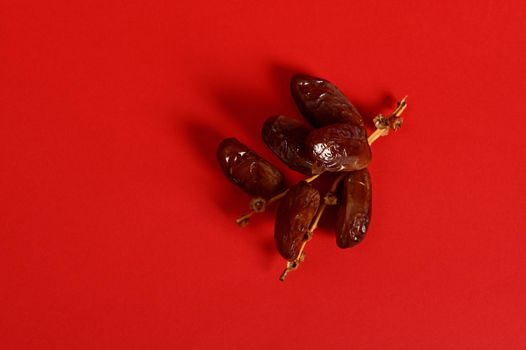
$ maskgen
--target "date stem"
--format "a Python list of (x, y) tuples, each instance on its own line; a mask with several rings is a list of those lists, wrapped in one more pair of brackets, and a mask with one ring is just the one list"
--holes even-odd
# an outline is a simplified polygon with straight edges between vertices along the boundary
[[(326, 193), (324, 200), (311, 224), (309, 231), (306, 235), (298, 254), (298, 258), (292, 261), (288, 261), (286, 267), (280, 277), (280, 281), (284, 281), (289, 272), (297, 269), (304, 260), (305, 256), (304, 250), (308, 242), (312, 239), (314, 231), (317, 229), (320, 219), (328, 205), (335, 205), (337, 201), (335, 193), (339, 184), (347, 174), (343, 171), (333, 183), (329, 192)], [(388, 135), (390, 129), (397, 130), (401, 127), (403, 120), (399, 117), (407, 107), (407, 96), (398, 102), (396, 107), (389, 117), (384, 117), (383, 115), (379, 115), (373, 119), (377, 129), (368, 137), (368, 142), (370, 146), (380, 137)], [(320, 175), (319, 173), (316, 177)]]
[[(388, 135), (391, 129), (396, 131), (401, 127), (403, 120), (400, 116), (405, 110), (407, 107), (407, 96), (406, 96), (397, 103), (397, 106), (390, 115), (386, 117), (380, 114), (373, 119), (376, 129), (368, 138), (369, 145), (371, 145), (380, 137)], [(288, 190), (288, 189), (284, 191), (266, 201), (262, 199), (263, 203), (262, 208), (256, 210), (250, 205), (250, 212), (237, 218), (236, 222), (239, 226), (244, 227), (248, 224), (251, 217), (255, 212), (264, 212), (266, 207), (284, 197)], [(322, 173), (319, 173), (308, 178), (302, 181), (309, 183), (317, 179)]]
[(397, 131), (403, 124), (403, 120), (400, 116), (405, 110), (407, 107), (407, 95), (402, 100), (397, 103), (397, 106), (389, 116), (390, 117), (386, 117), (380, 114), (373, 119), (376, 129), (368, 138), (368, 142), (370, 145), (378, 139), (379, 137), (388, 135), (390, 129)]

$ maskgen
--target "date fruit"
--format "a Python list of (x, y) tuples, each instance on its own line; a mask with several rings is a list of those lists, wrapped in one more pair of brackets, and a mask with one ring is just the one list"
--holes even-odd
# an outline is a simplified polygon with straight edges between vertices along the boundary
[(290, 168), (306, 175), (312, 175), (312, 164), (306, 151), (305, 145), (305, 141), (312, 128), (294, 119), (281, 115), (269, 117), (264, 123), (262, 129), (262, 137), (264, 142), (273, 152), (276, 156)]
[(228, 178), (247, 192), (255, 196), (259, 196), (265, 198), (269, 198), (283, 190), (284, 180), (282, 173), (271, 164), (234, 138), (227, 138), (222, 141), (218, 147), (217, 154), (218, 161), (223, 171)]
[(363, 169), (357, 171), (351, 172), (345, 177), (339, 191), (338, 204), (338, 210), (336, 228), (336, 242), (338, 247), (343, 248), (348, 248), (360, 243), (365, 236), (370, 221), (372, 204), (371, 181), (369, 173), (367, 169)]
[(334, 85), (328, 81), (323, 79), (303, 74), (295, 74), (291, 80), (291, 94), (299, 109), (308, 121), (315, 127), (320, 127), (337, 123), (348, 123), (360, 126), (364, 126), (363, 119), (358, 111), (341, 91)]
[(306, 144), (313, 166), (313, 172), (318, 173), (325, 171), (333, 172), (346, 171), (352, 171), (365, 168), (371, 160), (371, 152), (370, 147), (367, 141), (367, 135), (366, 131), (363, 127), (347, 123), (343, 124), (333, 124), (317, 129), (312, 130), (307, 137)]
[(278, 251), (283, 258), (287, 260), (292, 261), (298, 257), (303, 242), (308, 236), (311, 223), (320, 205), (320, 196), (319, 191), (307, 183), (302, 181), (291, 188), (279, 204), (277, 211), (274, 236)]

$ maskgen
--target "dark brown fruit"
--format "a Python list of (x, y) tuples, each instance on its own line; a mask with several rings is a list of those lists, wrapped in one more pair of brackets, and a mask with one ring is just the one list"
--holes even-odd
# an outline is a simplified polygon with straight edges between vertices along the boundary
[(234, 138), (227, 138), (220, 143), (217, 152), (217, 156), (219, 163), (225, 174), (230, 180), (241, 187), (247, 192), (255, 196), (260, 196), (264, 198), (269, 198), (278, 193), (283, 189), (283, 176), (280, 171), (264, 159), (252, 151), (246, 146)]
[(305, 182), (301, 182), (292, 187), (281, 201), (278, 208), (276, 217), (274, 238), (280, 255), (287, 260), (292, 261), (298, 257), (302, 243), (306, 238), (309, 232), (310, 225), (320, 205), (320, 194), (317, 190)]
[(328, 81), (323, 79), (303, 74), (295, 74), (291, 80), (291, 92), (296, 104), (301, 112), (310, 123), (315, 127), (320, 127), (337, 123), (350, 123), (354, 125), (364, 126), (363, 119), (356, 109), (342, 92), (334, 85)]
[(371, 159), (371, 152), (370, 147), (367, 141), (367, 134), (363, 127), (346, 123), (348, 124), (333, 124), (311, 131), (308, 136), (306, 142), (306, 146), (309, 151), (309, 156), (313, 164), (313, 171), (316, 173), (326, 171), (334, 172), (343, 171), (352, 171), (366, 168)]
[(305, 148), (305, 141), (312, 128), (294, 119), (281, 115), (268, 118), (263, 125), (262, 132), (262, 137), (265, 143), (274, 153), (283, 162), (292, 169), (306, 175), (312, 175), (312, 163), (309, 158)]
[(338, 211), (336, 231), (336, 241), (339, 248), (349, 248), (361, 242), (365, 235), (370, 221), (372, 204), (371, 182), (369, 173), (367, 169), (350, 172), (344, 179), (339, 191), (338, 204)]

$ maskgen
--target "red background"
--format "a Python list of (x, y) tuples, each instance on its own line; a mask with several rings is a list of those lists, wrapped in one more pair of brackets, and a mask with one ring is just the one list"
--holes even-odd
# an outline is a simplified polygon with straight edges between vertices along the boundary
[[(461, 349), (524, 349), (526, 345), (526, 246), (525, 220), (523, 105), (526, 99), (524, 1), (335, 1), (327, 5), (319, 1), (104, 1), (81, 2), (2, 1), (0, 16), (0, 339), (2, 349)], [(273, 246), (272, 215), (260, 215), (245, 229), (239, 229), (232, 220), (245, 211), (248, 197), (223, 177), (215, 161), (215, 148), (222, 137), (235, 136), (282, 167), (261, 142), (258, 131), (265, 117), (279, 112), (300, 118), (288, 94), (288, 80), (292, 71), (304, 71), (325, 77), (339, 86), (368, 118), (391, 109), (394, 99), (409, 95), (405, 126), (398, 133), (379, 140), (373, 147), (374, 216), (366, 241), (352, 250), (337, 250), (331, 231), (323, 227), (309, 244), (305, 263), (282, 284), (277, 279), (284, 265)]]

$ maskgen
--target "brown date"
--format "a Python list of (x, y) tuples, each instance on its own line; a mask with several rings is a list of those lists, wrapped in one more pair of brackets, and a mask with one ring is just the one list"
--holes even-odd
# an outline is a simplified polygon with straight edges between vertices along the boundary
[(312, 163), (310, 160), (305, 148), (305, 141), (312, 128), (294, 119), (281, 115), (269, 117), (264, 123), (262, 129), (262, 137), (266, 145), (272, 150), (274, 154), (290, 168), (306, 175), (312, 175)]
[(320, 127), (337, 123), (349, 123), (360, 126), (364, 125), (362, 116), (342, 92), (334, 85), (328, 81), (323, 79), (303, 74), (295, 74), (291, 80), (291, 92), (296, 104), (301, 112), (314, 127)]
[(246, 146), (234, 138), (227, 138), (222, 141), (218, 147), (217, 154), (218, 161), (226, 176), (233, 182), (241, 187), (247, 192), (255, 196), (260, 196), (264, 198), (269, 198), (279, 192), (283, 189), (283, 176), (280, 171), (264, 159), (252, 151)]
[(320, 205), (320, 194), (317, 190), (305, 182), (301, 182), (291, 188), (279, 204), (277, 211), (274, 236), (278, 251), (283, 258), (292, 261), (298, 257), (303, 242), (309, 233), (310, 225)]
[(313, 164), (313, 171), (317, 173), (325, 171), (335, 172), (342, 171), (352, 171), (366, 168), (371, 159), (371, 151), (367, 139), (366, 131), (363, 127), (346, 123), (344, 124), (333, 124), (317, 129), (312, 130), (309, 134), (306, 141), (306, 146)]
[(360, 243), (365, 236), (370, 221), (372, 204), (371, 181), (369, 173), (367, 169), (363, 169), (357, 171), (351, 172), (345, 177), (339, 191), (338, 204), (339, 207), (337, 216), (336, 233), (336, 238), (337, 246), (341, 248), (348, 248)]

